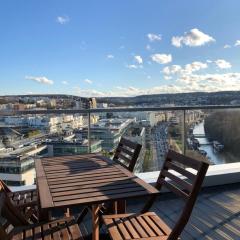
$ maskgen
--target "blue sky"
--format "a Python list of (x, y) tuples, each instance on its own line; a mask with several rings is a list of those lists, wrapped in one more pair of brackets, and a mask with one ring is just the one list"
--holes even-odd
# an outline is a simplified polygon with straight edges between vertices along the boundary
[(180, 1), (166, 0), (159, 0), (85, 1), (74, 0), (68, 1), (53, 0), (49, 1), (45, 0), (40, 1), (28, 0), (24, 1), (2, 0), (0, 7), (0, 28), (1, 32), (0, 49), (0, 94), (57, 93), (62, 93), (86, 96), (131, 96), (143, 94), (178, 92), (240, 90), (240, 13), (240, 0), (208, 0), (196, 1), (184, 0)]

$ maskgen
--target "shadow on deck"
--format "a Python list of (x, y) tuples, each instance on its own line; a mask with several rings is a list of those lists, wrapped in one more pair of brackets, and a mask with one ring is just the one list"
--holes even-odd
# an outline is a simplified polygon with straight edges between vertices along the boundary
[[(205, 188), (201, 193), (196, 204), (189, 222), (181, 236), (182, 239), (187, 240), (191, 240), (195, 239), (199, 240), (203, 239), (214, 240), (240, 240), (240, 184), (233, 184), (231, 185), (226, 185), (217, 187)], [(176, 221), (182, 208), (182, 204), (181, 200), (174, 198), (173, 195), (165, 193), (158, 198), (151, 210), (156, 212), (171, 228)], [(136, 212), (140, 211), (144, 204), (145, 199), (134, 200), (128, 201), (128, 212)], [(91, 232), (91, 216), (89, 215), (80, 227), (87, 235)], [(106, 240), (108, 239), (105, 235), (100, 238)], [(104, 227), (101, 231), (104, 235)]]

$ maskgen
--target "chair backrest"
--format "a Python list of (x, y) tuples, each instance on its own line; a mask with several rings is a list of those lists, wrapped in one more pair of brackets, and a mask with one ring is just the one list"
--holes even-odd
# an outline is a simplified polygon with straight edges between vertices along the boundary
[(15, 227), (27, 225), (29, 224), (27, 220), (22, 215), (18, 210), (18, 209), (13, 206), (10, 200), (7, 196), (6, 192), (4, 190), (0, 184), (0, 239), (8, 239), (8, 235), (11, 230)]
[[(183, 155), (171, 150), (169, 150), (157, 181), (156, 188), (160, 190), (162, 187), (166, 187), (169, 190), (185, 200), (185, 205), (183, 209), (179, 219), (176, 224), (172, 230), (170, 237), (168, 239), (174, 240), (178, 238), (183, 230), (189, 219), (193, 209), (198, 194), (200, 190), (205, 176), (209, 165), (209, 163), (202, 161), (197, 160)], [(147, 211), (152, 205), (155, 199), (156, 198), (151, 198), (144, 207), (143, 212)]]
[(121, 164), (122, 165), (130, 171), (133, 172), (134, 168), (140, 152), (141, 150), (142, 145), (137, 143), (135, 143), (127, 139), (122, 137), (120, 140), (120, 141), (114, 155), (113, 160), (114, 161)]
[(11, 191), (7, 185), (6, 185), (2, 179), (0, 179), (0, 187), (1, 185), (6, 192), (11, 192)]

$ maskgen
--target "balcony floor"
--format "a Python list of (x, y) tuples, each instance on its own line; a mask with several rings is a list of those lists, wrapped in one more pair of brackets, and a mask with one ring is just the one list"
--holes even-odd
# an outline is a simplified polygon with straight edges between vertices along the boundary
[[(206, 188), (201, 193), (194, 208), (192, 215), (180, 239), (189, 240), (195, 239), (199, 240), (201, 239), (216, 240), (240, 240), (240, 184), (233, 184), (216, 187)], [(164, 194), (158, 198), (151, 210), (156, 212), (171, 228), (176, 220), (182, 208), (183, 204), (181, 200), (174, 198), (174, 196), (170, 194)], [(138, 212), (142, 207), (144, 203), (144, 199), (140, 200), (131, 200), (128, 204), (128, 212)], [(85, 223), (86, 229), (90, 231), (90, 220), (88, 215), (88, 220), (86, 219)], [(106, 237), (101, 238), (106, 240)]]

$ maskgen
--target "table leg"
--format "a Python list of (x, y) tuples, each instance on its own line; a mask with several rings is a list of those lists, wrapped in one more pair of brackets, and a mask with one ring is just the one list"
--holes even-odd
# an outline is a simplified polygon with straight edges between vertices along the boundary
[(70, 209), (68, 208), (66, 208), (64, 213), (65, 217), (70, 217), (71, 213), (70, 215)]
[(126, 213), (126, 200), (119, 200), (121, 201), (117, 201), (117, 214), (122, 214)]
[(92, 240), (99, 240), (99, 215), (100, 205), (92, 205), (92, 224), (93, 228), (92, 233)]

